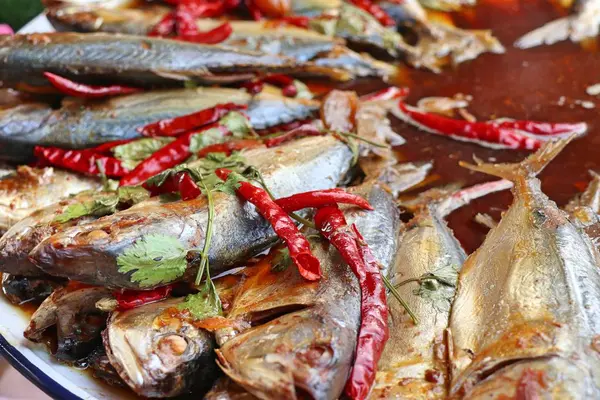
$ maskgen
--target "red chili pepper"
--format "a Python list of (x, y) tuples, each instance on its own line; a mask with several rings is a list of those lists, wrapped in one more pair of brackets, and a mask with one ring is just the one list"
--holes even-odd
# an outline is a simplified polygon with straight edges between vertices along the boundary
[(202, 158), (203, 157), (210, 153), (225, 153), (228, 155), (235, 151), (241, 151), (239, 150), (254, 148), (262, 146), (262, 143), (258, 140), (244, 139), (236, 140), (210, 145), (203, 148), (198, 152), (196, 153), (198, 157)]
[(264, 140), (263, 142), (267, 148), (274, 147), (297, 138), (309, 136), (321, 136), (327, 133), (321, 131), (313, 125), (309, 124), (304, 124), (283, 134), (270, 138)]
[(113, 157), (102, 155), (90, 149), (76, 150), (70, 150), (53, 147), (48, 147), (36, 146), (34, 149), (34, 155), (41, 161), (47, 164), (86, 174), (97, 175), (101, 173), (97, 164), (101, 164), (105, 174), (109, 177), (119, 178), (125, 176), (129, 171), (122, 166), (121, 161)]
[(356, 349), (356, 357), (345, 390), (346, 394), (352, 399), (362, 399), (366, 398), (374, 381), (378, 362), (389, 335), (386, 291), (381, 276), (378, 264), (355, 226), (350, 230), (343, 214), (337, 206), (327, 206), (318, 210), (315, 216), (315, 222), (318, 229), (335, 247), (357, 277), (361, 291), (361, 322)]
[(123, 144), (125, 144), (129, 143), (133, 141), (139, 140), (139, 138), (131, 138), (133, 139), (129, 139), (117, 140), (104, 143), (89, 150), (92, 150), (97, 153), (108, 153), (114, 148)]
[[(259, 213), (270, 223), (278, 237), (282, 239), (289, 250), (291, 259), (297, 267), (299, 272), (305, 279), (313, 281), (320, 279), (322, 274), (319, 261), (312, 253), (309, 242), (300, 232), (294, 222), (286, 212), (274, 202), (266, 191), (242, 180), (239, 187), (235, 190), (241, 197), (254, 205)], [(225, 181), (231, 173), (230, 170), (221, 168), (215, 171), (216, 175), (221, 179)]]
[(375, 17), (382, 25), (387, 26), (395, 26), (396, 23), (379, 5), (375, 4), (370, 0), (350, 0), (351, 3), (355, 5), (355, 6), (364, 10)]
[(115, 291), (113, 294), (118, 303), (118, 310), (121, 311), (132, 309), (149, 303), (158, 301), (167, 298), (172, 290), (172, 285), (168, 285), (146, 291), (129, 290), (119, 291)]
[[(428, 132), (457, 138), (461, 140), (473, 141), (495, 147), (503, 147), (513, 149), (535, 150), (545, 141), (541, 138), (535, 136), (535, 132), (545, 132), (540, 136), (551, 136), (577, 133), (582, 134), (588, 126), (584, 123), (569, 124), (565, 123), (553, 124), (528, 121), (498, 121), (472, 122), (444, 117), (436, 114), (425, 112), (407, 105), (400, 101), (398, 110), (401, 112), (397, 115), (406, 122)], [(526, 128), (534, 132), (522, 130)]]
[(283, 210), (289, 213), (297, 211), (306, 208), (319, 208), (334, 204), (351, 204), (367, 210), (373, 210), (373, 207), (362, 197), (355, 194), (351, 194), (340, 188), (319, 190), (296, 194), (288, 197), (277, 199), (276, 202)]
[(83, 84), (71, 81), (71, 80), (49, 72), (44, 72), (44, 75), (52, 85), (61, 92), (71, 96), (87, 98), (97, 98), (134, 93), (142, 91), (141, 89), (137, 88), (118, 85), (104, 86), (96, 86)]
[(244, 0), (244, 2), (253, 20), (258, 21), (263, 19), (263, 15), (259, 8), (255, 5), (253, 0)]
[(176, 24), (175, 12), (169, 12), (149, 31), (148, 36), (155, 36), (162, 37), (171, 35), (175, 32)]
[[(151, 177), (165, 170), (173, 167), (183, 162), (191, 156), (189, 148), (191, 137), (197, 134), (201, 134), (201, 132), (195, 131), (190, 131), (160, 149), (136, 166), (131, 172), (121, 179), (120, 186), (130, 186), (139, 184)], [(219, 127), (219, 125), (215, 124), (203, 128), (203, 132), (213, 127)]]
[(263, 81), (277, 86), (280, 87), (284, 87), (290, 85), (294, 83), (294, 79), (291, 77), (287, 75), (283, 74), (269, 74), (262, 78)]
[(200, 189), (195, 182), (187, 172), (180, 172), (180, 173), (170, 176), (159, 186), (154, 186), (144, 183), (142, 186), (150, 192), (151, 196), (154, 196), (167, 193), (180, 193), (182, 200), (191, 200), (197, 198), (202, 194)]
[(254, 95), (258, 94), (258, 93), (262, 92), (263, 88), (264, 88), (264, 84), (262, 80), (252, 80), (241, 84), (241, 87), (245, 88), (249, 94)]
[(381, 101), (397, 99), (403, 99), (407, 97), (410, 91), (408, 87), (398, 87), (392, 86), (376, 92), (361, 96), (360, 99), (361, 102), (370, 101)]
[(192, 35), (189, 34), (181, 36), (176, 37), (175, 39), (191, 42), (205, 44), (217, 44), (222, 42), (226, 40), (233, 32), (231, 25), (227, 22), (226, 22), (211, 30), (204, 32), (197, 32)]
[(175, 14), (176, 32), (178, 36), (193, 36), (199, 34), (198, 28), (196, 22), (197, 17), (194, 14), (195, 10), (193, 5), (189, 2), (182, 2), (175, 8)]
[(225, 103), (190, 114), (178, 117), (158, 121), (147, 125), (137, 130), (144, 136), (177, 136), (193, 129), (197, 129), (206, 125), (217, 121), (231, 111), (247, 109), (247, 105), (240, 105), (232, 103)]
[(241, 0), (215, 0), (211, 1), (203, 0), (187, 0), (183, 2), (179, 2), (179, 4), (186, 4), (189, 13), (196, 18), (210, 18), (219, 17), (231, 10), (239, 6)]

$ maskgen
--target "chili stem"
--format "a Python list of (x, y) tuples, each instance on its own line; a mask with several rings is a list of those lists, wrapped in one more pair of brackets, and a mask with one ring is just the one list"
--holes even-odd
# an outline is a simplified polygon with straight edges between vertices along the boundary
[(419, 322), (417, 317), (405, 301), (398, 292), (394, 286), (384, 274), (380, 274), (386, 287), (392, 294), (396, 299), (404, 308), (411, 318), (414, 324), (417, 325)]

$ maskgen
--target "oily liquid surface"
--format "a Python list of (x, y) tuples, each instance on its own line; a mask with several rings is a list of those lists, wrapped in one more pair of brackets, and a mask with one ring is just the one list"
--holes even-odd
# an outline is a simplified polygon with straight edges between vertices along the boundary
[[(600, 126), (600, 99), (586, 94), (586, 87), (600, 82), (600, 75), (596, 68), (600, 63), (597, 38), (578, 44), (567, 41), (552, 45), (523, 50), (513, 47), (514, 41), (536, 27), (567, 14), (566, 10), (547, 0), (480, 0), (475, 12), (471, 9), (460, 14), (450, 14), (455, 25), (463, 28), (490, 29), (506, 48), (505, 55), (484, 54), (475, 60), (454, 67), (448, 67), (439, 75), (424, 71), (405, 68), (398, 84), (408, 86), (411, 91), (406, 103), (413, 105), (424, 96), (452, 96), (457, 93), (473, 95), (473, 100), (468, 110), (480, 120), (502, 117), (554, 122), (587, 122), (589, 126), (587, 136), (572, 142), (540, 175), (544, 192), (561, 207), (589, 182), (588, 169), (600, 171), (600, 158), (597, 151), (600, 145), (600, 136), (597, 131)], [(487, 149), (476, 144), (465, 143), (419, 131), (393, 118), (393, 128), (407, 140), (406, 144), (396, 149), (400, 159), (406, 161), (435, 160), (433, 173), (440, 177), (432, 185), (460, 182), (466, 186), (498, 178), (470, 171), (458, 166), (460, 159), (471, 163), (473, 155), (490, 162), (514, 162), (522, 159), (531, 153), (523, 151)], [(488, 213), (497, 220), (512, 201), (512, 195), (508, 191), (487, 196), (455, 212), (448, 218), (450, 226), (469, 254), (483, 242), (487, 229), (472, 220), (477, 213)], [(363, 81), (351, 87), (365, 94), (386, 85), (374, 81)], [(575, 103), (576, 100), (596, 102), (596, 108), (586, 109)], [(562, 95), (565, 99), (563, 107), (557, 104)]]

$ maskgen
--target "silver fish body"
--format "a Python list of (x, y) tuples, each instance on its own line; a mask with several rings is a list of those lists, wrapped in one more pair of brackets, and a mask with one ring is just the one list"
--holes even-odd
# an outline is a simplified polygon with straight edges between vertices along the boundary
[(413, 219), (403, 226), (400, 234), (399, 247), (395, 262), (388, 274), (391, 283), (398, 286), (397, 291), (418, 319), (418, 323), (414, 324), (402, 305), (390, 294), (388, 298), (390, 336), (379, 362), (376, 380), (369, 399), (401, 398), (406, 399), (442, 399), (447, 397), (447, 338), (445, 332), (448, 324), (450, 308), (455, 292), (456, 278), (467, 256), (443, 218), (454, 210), (467, 204), (474, 199), (496, 191), (507, 189), (511, 184), (507, 181), (497, 181), (474, 186), (443, 197), (419, 207)]
[[(300, 308), (299, 312), (289, 312), (266, 323), (252, 327), (226, 341), (217, 352), (219, 364), (225, 373), (234, 381), (259, 399), (287, 398), (298, 399), (307, 394), (314, 399), (337, 399), (341, 394), (352, 365), (360, 321), (360, 290), (356, 278), (333, 246), (325, 247), (317, 241), (312, 247), (313, 253), (321, 262), (324, 277), (313, 283), (304, 280), (292, 265), (282, 272), (271, 272), (271, 265), (262, 266), (267, 272), (258, 272), (254, 280), (248, 280), (245, 287), (240, 288), (241, 295), (235, 298), (228, 318), (246, 318), (250, 315), (270, 315)], [(390, 195), (380, 186), (371, 182), (355, 190), (368, 199), (375, 210), (368, 212), (346, 209), (345, 213), (349, 223), (355, 222), (385, 271), (393, 261), (396, 248), (397, 233), (400, 225), (398, 212)]]
[(598, 253), (589, 240), (541, 190), (539, 180), (534, 176), (566, 146), (567, 140), (547, 144), (535, 154), (520, 164), (480, 164), (469, 168), (510, 179), (515, 183), (513, 204), (504, 214), (499, 224), (489, 232), (482, 246), (467, 259), (460, 274), (456, 298), (452, 307), (450, 322), (451, 344), (451, 395), (469, 398), (494, 398), (502, 393), (516, 393), (519, 389), (520, 376), (525, 372), (541, 376), (540, 381), (549, 383), (536, 385), (532, 390), (533, 395), (543, 399), (558, 398), (565, 399), (598, 398), (600, 394), (600, 379), (598, 375), (600, 360), (597, 343), (600, 326), (600, 276)]
[(101, 331), (105, 328), (107, 315), (95, 307), (96, 302), (103, 298), (111, 296), (111, 290), (101, 287), (67, 287), (56, 290), (42, 303), (32, 316), (29, 325), (23, 335), (31, 341), (38, 342), (43, 340), (43, 335), (51, 326), (56, 326), (57, 338), (57, 348), (55, 357), (63, 361), (76, 361), (85, 357), (101, 343)]
[(123, 380), (136, 394), (146, 397), (172, 397), (189, 392), (196, 387), (210, 387), (216, 376), (216, 366), (214, 362), (214, 338), (211, 334), (195, 326), (186, 320), (170, 314), (170, 309), (176, 308), (182, 299), (173, 298), (159, 302), (147, 304), (130, 310), (113, 312), (108, 320), (107, 327), (103, 334), (104, 344), (110, 362)]
[(290, 99), (267, 93), (252, 97), (244, 90), (221, 88), (199, 88), (195, 89), (163, 90), (117, 97), (101, 101), (89, 102), (69, 101), (57, 110), (52, 110), (50, 106), (42, 104), (27, 104), (0, 111), (0, 159), (15, 161), (23, 161), (31, 158), (32, 150), (35, 145), (55, 146), (66, 148), (76, 148), (89, 147), (110, 141), (140, 137), (137, 129), (147, 124), (161, 119), (177, 117), (228, 102), (249, 106), (247, 112), (251, 123), (255, 129), (263, 129), (285, 123), (308, 118), (318, 109), (319, 103), (315, 101)]
[(82, 34), (78, 33), (46, 33), (42, 34), (17, 35), (0, 39), (0, 79), (5, 87), (13, 87), (23, 83), (33, 86), (49, 86), (48, 82), (42, 73), (51, 72), (79, 81), (91, 82), (96, 80), (145, 87), (159, 85), (175, 85), (188, 80), (208, 84), (235, 82), (251, 79), (257, 72), (283, 72), (297, 65), (293, 59), (269, 54), (245, 51), (213, 45), (204, 45), (168, 39), (101, 33)]
[(83, 177), (76, 174), (51, 168), (33, 168), (26, 166), (19, 166), (14, 174), (7, 175), (0, 179), (0, 231), (5, 231), (20, 220), (37, 210), (59, 201), (61, 198), (87, 190), (98, 189), (101, 185), (100, 181), (92, 178)]
[[(63, 276), (83, 282), (114, 287), (139, 288), (139, 283), (131, 282), (129, 274), (118, 273), (117, 257), (146, 234), (165, 234), (177, 237), (185, 249), (192, 250), (203, 244), (208, 215), (206, 199), (202, 197), (191, 201), (178, 201), (166, 204), (142, 203), (131, 209), (115, 213), (92, 222), (67, 229), (45, 240), (33, 249), (30, 256), (38, 266), (52, 275)], [(352, 155), (346, 145), (329, 136), (302, 139), (273, 149), (253, 149), (243, 154), (247, 162), (260, 170), (268, 186), (278, 197), (306, 191), (335, 187), (349, 169)], [(234, 196), (223, 193), (215, 193), (215, 234), (213, 235), (209, 257), (212, 271), (216, 274), (260, 252), (270, 246), (276, 238), (268, 222), (259, 215), (254, 208)], [(187, 269), (186, 277), (192, 280), (198, 266), (194, 264)]]

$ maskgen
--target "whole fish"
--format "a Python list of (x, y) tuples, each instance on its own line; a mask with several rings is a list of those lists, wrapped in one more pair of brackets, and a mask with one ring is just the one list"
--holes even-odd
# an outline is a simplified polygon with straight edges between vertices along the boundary
[(0, 239), (0, 272), (30, 277), (48, 277), (45, 273), (29, 260), (28, 255), (33, 248), (48, 237), (64, 229), (96, 219), (91, 216), (84, 216), (64, 222), (57, 221), (56, 217), (64, 212), (70, 206), (87, 202), (106, 194), (105, 192), (94, 192), (86, 191), (77, 195), (69, 197), (35, 211), (12, 226)]
[(283, 72), (297, 66), (293, 59), (276, 55), (246, 51), (213, 45), (206, 45), (167, 39), (103, 33), (84, 34), (76, 33), (42, 33), (36, 34), (8, 36), (0, 38), (0, 77), (3, 87), (16, 87), (23, 84), (36, 87), (46, 87), (50, 85), (42, 73), (47, 71), (81, 82), (92, 82), (98, 80), (105, 83), (118, 83), (145, 87), (159, 85), (180, 85), (184, 80), (207, 84), (238, 82), (253, 78), (258, 72)]
[(163, 301), (144, 305), (130, 310), (113, 312), (108, 321), (107, 328), (103, 334), (104, 345), (110, 362), (119, 375), (136, 394), (145, 397), (172, 397), (195, 390), (209, 389), (216, 378), (216, 366), (214, 360), (214, 339), (212, 334), (175, 315), (170, 315), (170, 309), (174, 309), (183, 300), (177, 297)]
[(598, 36), (600, 28), (600, 0), (576, 0), (573, 6), (573, 14), (569, 16), (557, 19), (546, 24), (526, 34), (517, 40), (514, 45), (519, 48), (525, 49), (542, 45), (549, 45), (569, 39), (574, 42), (578, 42), (584, 39)]
[[(498, 54), (504, 53), (505, 49), (489, 30), (467, 30), (429, 20), (425, 11), (417, 0), (406, 0), (402, 2), (388, 1), (378, 3), (395, 21), (398, 29), (408, 29), (414, 31), (418, 38), (417, 42), (414, 46), (414, 50), (407, 60), (416, 67), (423, 66), (437, 71), (450, 60), (455, 65), (476, 58), (483, 53), (488, 52)], [(470, 1), (442, 2), (435, 0), (426, 4), (436, 3), (440, 6), (444, 3), (449, 6), (454, 3), (459, 8), (461, 4), (474, 3)]]
[(318, 109), (319, 103), (315, 101), (299, 99), (292, 99), (265, 92), (253, 97), (242, 89), (212, 88), (166, 90), (128, 95), (95, 102), (65, 101), (60, 109), (54, 110), (47, 104), (27, 104), (0, 111), (0, 159), (22, 161), (30, 159), (34, 145), (56, 146), (66, 148), (75, 148), (88, 147), (115, 140), (139, 137), (138, 128), (157, 120), (185, 115), (223, 103), (229, 102), (248, 105), (247, 113), (254, 129), (263, 129), (277, 125), (307, 118)]
[[(379, 76), (386, 77), (395, 72), (395, 68), (388, 64), (354, 52), (345, 47), (341, 41), (310, 30), (289, 26), (279, 26), (275, 23), (259, 21), (239, 21), (233, 20), (228, 22), (232, 29), (232, 34), (218, 45), (291, 57), (301, 63), (312, 62), (316, 75), (320, 75), (325, 71), (332, 70), (326, 74), (341, 80), (347, 80), (359, 76)], [(130, 9), (98, 7), (91, 7), (86, 4), (68, 4), (61, 7), (48, 8), (47, 15), (53, 25), (61, 30), (75, 30), (85, 32), (111, 32), (146, 36), (158, 22), (168, 13), (169, 9), (161, 6), (153, 5)], [(216, 19), (197, 19), (198, 30), (203, 32), (212, 30), (224, 22)], [(306, 72), (310, 74), (312, 67), (308, 67)]]
[(112, 386), (121, 387), (127, 387), (109, 360), (103, 345), (101, 344), (80, 364), (92, 372), (92, 376), (105, 382)]
[(11, 303), (18, 305), (29, 304), (27, 303), (39, 304), (45, 300), (52, 292), (65, 284), (65, 282), (59, 279), (32, 278), (23, 276), (17, 276), (4, 273), (2, 276), (2, 292)]
[(401, 230), (395, 264), (389, 269), (388, 278), (397, 288), (398, 292), (418, 319), (418, 324), (413, 323), (402, 304), (389, 293), (388, 298), (390, 336), (379, 363), (375, 384), (369, 398), (374, 399), (400, 398), (405, 399), (446, 399), (448, 382), (445, 333), (448, 323), (450, 307), (454, 294), (457, 276), (467, 255), (444, 220), (449, 213), (467, 204), (474, 199), (510, 187), (511, 182), (502, 180), (478, 185), (450, 194), (438, 193), (431, 202), (427, 195), (419, 205), (413, 218)]
[[(139, 284), (130, 280), (130, 274), (118, 272), (117, 257), (148, 234), (164, 234), (176, 237), (186, 251), (203, 245), (208, 215), (207, 199), (203, 197), (189, 201), (178, 201), (166, 204), (142, 203), (131, 209), (115, 213), (95, 221), (69, 228), (48, 238), (33, 249), (29, 256), (39, 267), (52, 275), (61, 276), (87, 283), (129, 288), (140, 288)], [(301, 139), (273, 149), (262, 148), (250, 150), (243, 154), (248, 163), (261, 171), (268, 186), (278, 197), (306, 191), (335, 187), (349, 169), (352, 155), (348, 147), (331, 136)], [(270, 226), (255, 210), (234, 196), (220, 192), (215, 194), (215, 230), (212, 240), (209, 257), (213, 273), (218, 274), (234, 264), (241, 262), (270, 246), (276, 238)], [(197, 268), (196, 263), (187, 269), (187, 278), (194, 278)]]
[(451, 336), (451, 396), (473, 399), (511, 397), (577, 399), (600, 397), (600, 356), (597, 343), (600, 331), (600, 274), (598, 253), (590, 241), (542, 191), (536, 175), (566, 146), (569, 140), (547, 143), (537, 152), (519, 164), (480, 164), (468, 168), (514, 181), (514, 200), (496, 227), (491, 229), (481, 247), (468, 257), (460, 273), (456, 297), (452, 307), (449, 327)]
[(86, 190), (94, 190), (101, 187), (100, 181), (92, 178), (83, 177), (76, 174), (51, 168), (33, 168), (26, 166), (19, 166), (14, 173), (0, 178), (0, 231), (4, 232), (17, 222), (36, 210), (57, 202), (62, 198)]
[[(333, 246), (325, 246), (312, 238), (312, 251), (320, 261), (323, 271), (323, 278), (315, 283), (304, 280), (292, 265), (281, 272), (274, 272), (268, 261), (253, 268), (259, 268), (240, 288), (227, 318), (255, 321), (255, 326), (236, 335), (223, 343), (217, 352), (219, 365), (232, 380), (260, 399), (299, 399), (307, 395), (314, 399), (337, 399), (341, 394), (352, 365), (360, 321), (360, 289), (353, 273)], [(397, 243), (397, 235), (400, 224), (399, 215), (392, 198), (380, 185), (369, 182), (354, 190), (367, 198), (375, 210), (368, 212), (359, 211), (355, 208), (346, 208), (345, 213), (349, 223), (355, 222), (385, 271), (393, 261)], [(260, 318), (266, 318), (268, 322), (260, 325)]]
[(96, 308), (96, 302), (103, 298), (111, 296), (111, 291), (103, 287), (93, 287), (77, 284), (71, 284), (66, 287), (55, 290), (40, 306), (32, 316), (29, 325), (23, 335), (33, 342), (43, 342), (44, 334), (49, 328), (56, 326), (57, 346), (54, 356), (58, 359), (64, 361), (76, 361), (85, 357), (101, 343), (101, 332), (106, 325), (107, 314)]

